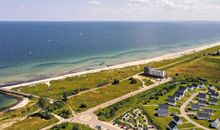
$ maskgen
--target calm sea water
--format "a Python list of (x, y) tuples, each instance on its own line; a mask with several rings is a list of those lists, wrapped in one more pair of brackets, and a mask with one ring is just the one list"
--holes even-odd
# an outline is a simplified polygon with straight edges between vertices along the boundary
[(0, 93), (0, 110), (3, 108), (5, 108), (9, 106), (18, 102), (18, 100), (17, 99), (10, 96), (5, 95)]
[(125, 62), (147, 58), (178, 51), (203, 45), (212, 43), (220, 40), (220, 23), (214, 22), (133, 22), (0, 22), (0, 86), (3, 86), (7, 84), (13, 84), (25, 81), (40, 79), (53, 76), (67, 73), (79, 70), (97, 68)]
[(89, 69), (106, 66), (129, 61), (142, 59), (177, 51), (202, 45), (217, 41), (220, 39), (220, 23), (196, 22), (116, 22), (0, 22), (0, 85), (11, 84), (23, 81), (38, 79), (68, 73), (76, 70)]

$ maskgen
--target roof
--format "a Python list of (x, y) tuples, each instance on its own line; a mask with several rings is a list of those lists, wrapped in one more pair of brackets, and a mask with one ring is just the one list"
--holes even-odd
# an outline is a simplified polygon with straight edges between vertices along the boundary
[(212, 98), (208, 101), (211, 102), (217, 103), (218, 100), (216, 98)]
[(166, 104), (159, 104), (158, 109), (168, 109), (168, 105)]
[(174, 99), (168, 98), (168, 102), (172, 103), (176, 103), (176, 100)]
[(195, 104), (194, 103), (191, 107), (191, 109), (194, 109), (199, 110), (200, 108), (200, 106)]
[(187, 86), (187, 88), (191, 88), (190, 89), (195, 87), (191, 86)]
[(214, 96), (219, 96), (219, 93), (217, 92), (211, 94)]
[(168, 115), (168, 109), (159, 109), (158, 111), (157, 109), (157, 114), (160, 115), (165, 115), (163, 114)]
[(215, 91), (214, 90), (209, 88), (208, 93), (211, 94), (215, 93)]
[(179, 116), (175, 116), (174, 115), (173, 120), (177, 122), (181, 120)]
[(175, 94), (180, 94), (178, 95), (182, 96), (185, 94), (183, 92), (175, 92)]
[(206, 104), (206, 101), (202, 100), (198, 100), (198, 103)]
[(168, 98), (168, 102), (170, 100), (175, 100), (175, 96), (169, 96)]
[(180, 88), (176, 91), (179, 92), (183, 92), (188, 88), (184, 87), (178, 87)]
[(176, 127), (176, 123), (172, 121), (167, 125), (172, 129)]
[(209, 113), (213, 113), (213, 110), (211, 109), (204, 109), (204, 112)]
[(219, 119), (218, 118), (213, 122), (211, 124), (212, 127), (217, 127), (220, 123)]
[(206, 98), (206, 94), (202, 93), (199, 93), (198, 98)]
[(203, 112), (198, 112), (198, 117), (202, 117), (209, 118), (210, 117), (209, 113)]
[(198, 87), (198, 84), (193, 83), (192, 86), (194, 87)]

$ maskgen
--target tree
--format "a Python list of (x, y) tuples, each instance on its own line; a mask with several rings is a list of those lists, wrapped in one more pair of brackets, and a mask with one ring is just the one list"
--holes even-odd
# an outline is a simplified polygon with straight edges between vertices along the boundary
[(130, 80), (130, 84), (136, 84), (137, 82), (137, 80), (133, 78)]
[(66, 102), (67, 100), (67, 95), (65, 91), (63, 94), (63, 101)]
[(47, 108), (46, 107), (46, 100), (42, 97), (40, 97), (38, 101), (38, 105), (43, 109)]

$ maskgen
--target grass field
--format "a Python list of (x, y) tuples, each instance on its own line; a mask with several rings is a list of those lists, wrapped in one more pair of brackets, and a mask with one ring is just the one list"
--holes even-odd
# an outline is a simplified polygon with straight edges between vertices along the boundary
[(50, 129), (51, 130), (93, 130), (87, 126), (83, 125), (84, 124), (74, 123), (65, 123), (58, 125)]
[[(125, 81), (121, 81), (119, 84), (101, 88), (96, 90), (87, 92), (76, 96), (69, 99), (68, 102), (75, 111), (80, 112), (78, 111), (83, 111), (90, 108), (98, 105), (105, 102), (123, 95), (128, 93), (139, 89), (142, 85), (142, 84), (138, 79), (136, 84), (130, 84), (130, 81), (128, 80), (123, 80)], [(80, 108), (80, 106), (82, 103), (86, 104), (86, 108)]]
[(213, 80), (217, 80), (220, 81), (220, 57), (214, 57), (208, 56), (210, 57), (205, 56), (197, 59), (193, 61), (188, 62), (174, 67), (168, 70), (168, 74), (172, 76), (173, 76), (177, 73), (184, 76), (189, 77), (201, 77)]
[[(128, 98), (112, 105), (107, 107), (103, 109), (97, 110), (96, 113), (99, 119), (105, 121), (110, 121), (116, 118), (121, 115), (126, 111), (132, 108), (135, 108), (141, 106), (151, 100), (151, 96), (155, 96), (155, 94), (164, 89), (167, 85), (171, 84), (172, 83), (171, 82), (164, 84), (163, 84), (157, 87), (141, 93), (134, 96)], [(114, 113), (111, 112), (114, 111)]]
[(19, 121), (11, 126), (11, 127), (6, 128), (5, 130), (39, 130), (41, 128), (45, 127), (54, 123), (58, 121), (57, 119), (53, 118), (50, 120), (46, 120), (42, 119), (39, 117), (30, 117), (28, 118), (27, 118), (21, 121)]
[(87, 74), (79, 76), (71, 77), (66, 78), (61, 80), (51, 81), (50, 86), (49, 88), (46, 84), (37, 84), (32, 86), (16, 88), (16, 90), (19, 90), (26, 93), (36, 94), (36, 95), (50, 98), (54, 98), (57, 99), (62, 97), (64, 91), (71, 94), (71, 92), (77, 89), (80, 90), (80, 89), (87, 90), (92, 88), (96, 88), (98, 84), (106, 83), (110, 83), (115, 79), (117, 79), (122, 80), (122, 79), (130, 77), (135, 74), (142, 71), (136, 66), (130, 66), (132, 67), (127, 67), (119, 69), (110, 70)]

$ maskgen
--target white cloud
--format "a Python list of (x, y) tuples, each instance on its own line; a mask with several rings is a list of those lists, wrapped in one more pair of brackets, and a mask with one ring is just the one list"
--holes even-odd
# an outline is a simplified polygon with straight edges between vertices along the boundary
[(144, 7), (158, 8), (163, 9), (163, 8), (169, 10), (179, 10), (177, 9), (183, 10), (200, 9), (213, 8), (220, 7), (220, 0), (128, 0), (127, 5), (135, 7), (139, 6)]
[(102, 5), (102, 2), (94, 0), (92, 0), (87, 3), (90, 5)]

